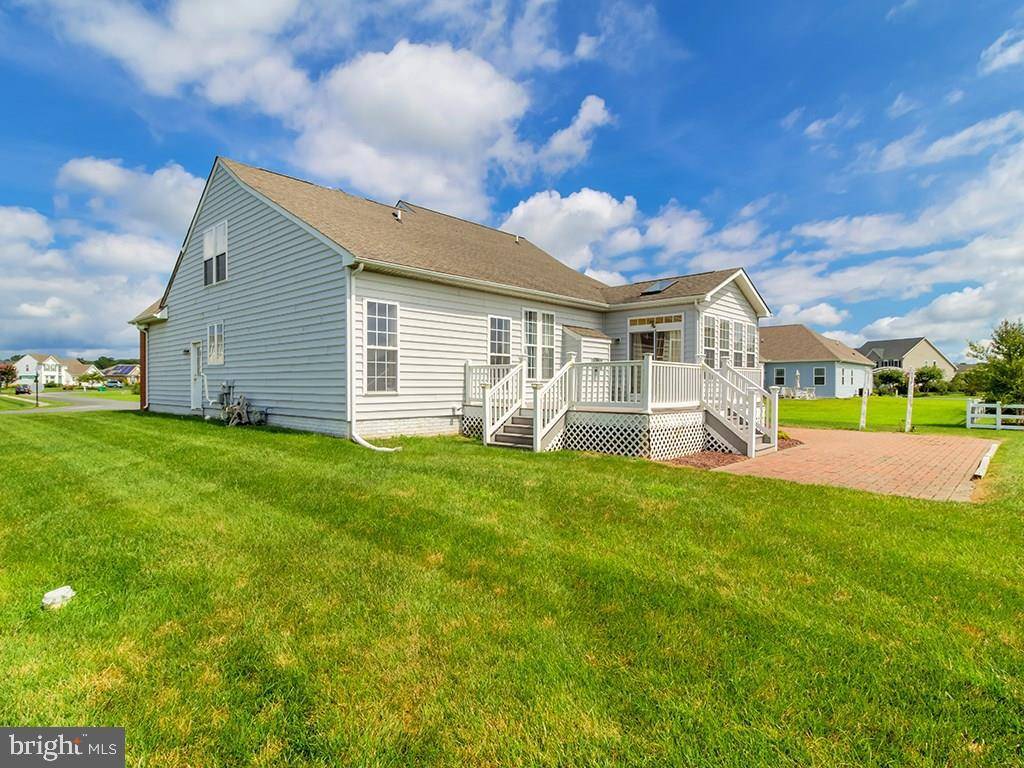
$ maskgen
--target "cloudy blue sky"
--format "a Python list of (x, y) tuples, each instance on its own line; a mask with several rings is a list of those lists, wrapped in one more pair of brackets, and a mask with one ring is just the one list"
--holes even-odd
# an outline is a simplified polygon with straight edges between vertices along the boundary
[(954, 358), (1004, 316), (1019, 316), (1024, 306), (1024, 7), (1014, 2), (922, 0), (835, 2), (580, 2), (493, 0), (264, 0), (258, 3), (184, 0), (136, 5), (114, 0), (17, 0), (0, 5), (0, 83), (5, 107), (0, 132), (0, 354), (30, 349), (82, 355), (130, 353), (137, 343), (125, 320), (160, 294), (214, 156), (222, 154), (389, 202), (403, 198), (524, 234), (570, 265), (611, 283), (739, 265), (749, 270), (781, 321), (800, 321), (854, 344), (871, 337), (929, 335)]

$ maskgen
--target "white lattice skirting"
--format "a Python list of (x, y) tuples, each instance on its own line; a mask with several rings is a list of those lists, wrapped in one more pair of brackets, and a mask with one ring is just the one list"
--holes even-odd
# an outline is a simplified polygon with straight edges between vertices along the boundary
[(692, 411), (646, 415), (640, 414), (575, 411), (567, 414), (566, 427), (562, 437), (562, 449), (588, 451), (661, 460), (666, 460), (707, 450), (731, 452), (731, 448), (720, 443), (706, 430), (703, 411)]
[[(571, 411), (566, 416), (564, 430), (553, 439), (547, 450), (576, 450), (661, 460), (676, 458), (706, 450), (729, 453), (734, 450), (716, 438), (706, 427), (703, 411), (691, 411), (652, 414), (616, 413), (585, 411)], [(465, 406), (461, 433), (468, 437), (480, 438), (482, 433), (482, 408)]]

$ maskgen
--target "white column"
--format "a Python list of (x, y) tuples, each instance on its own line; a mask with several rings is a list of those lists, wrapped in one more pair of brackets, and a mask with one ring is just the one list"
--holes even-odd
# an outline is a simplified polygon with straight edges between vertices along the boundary
[(912, 428), (912, 415), (914, 392), (915, 371), (913, 368), (908, 371), (908, 382), (907, 405), (904, 432), (910, 432)]
[(780, 387), (774, 385), (771, 389), (771, 405), (772, 441), (773, 445), (778, 446), (779, 419), (778, 412)]
[(865, 381), (865, 385), (862, 389), (861, 407), (860, 412), (859, 429), (863, 431), (866, 429), (866, 423), (868, 399), (868, 390)]
[(464, 394), (463, 403), (465, 404), (470, 402), (471, 395), (470, 382), (470, 375), (471, 364), (469, 360), (466, 360), (464, 364)]

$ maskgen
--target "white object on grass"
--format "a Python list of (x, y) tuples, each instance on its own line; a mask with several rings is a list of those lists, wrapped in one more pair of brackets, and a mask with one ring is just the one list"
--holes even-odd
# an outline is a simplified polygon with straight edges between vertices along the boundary
[(60, 608), (72, 598), (76, 593), (68, 584), (57, 589), (45, 593), (42, 599), (42, 608), (50, 610)]

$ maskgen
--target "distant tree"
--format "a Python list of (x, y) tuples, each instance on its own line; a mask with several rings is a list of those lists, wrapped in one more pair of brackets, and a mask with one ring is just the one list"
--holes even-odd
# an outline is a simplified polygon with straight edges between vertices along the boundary
[(960, 371), (955, 375), (950, 383), (950, 390), (973, 396), (977, 395), (983, 391), (985, 384), (984, 380), (986, 373), (984, 364), (978, 364), (969, 368)]
[(941, 389), (939, 384), (944, 381), (944, 375), (942, 370), (936, 365), (930, 365), (921, 367), (915, 371), (915, 388), (920, 391), (925, 392), (933, 392)]
[(881, 394), (896, 394), (906, 391), (907, 381), (906, 375), (900, 370), (896, 369), (879, 369), (874, 374), (874, 379), (875, 391)]
[(17, 380), (17, 368), (12, 364), (8, 362), (6, 363), (0, 363), (0, 386), (4, 387), (8, 386)]
[(105, 377), (100, 373), (93, 373), (95, 372), (85, 374), (79, 377), (78, 381), (84, 384), (88, 384), (101, 382), (105, 380)]
[(108, 368), (116, 364), (117, 361), (113, 358), (105, 356), (102, 356), (93, 361), (94, 365), (101, 370)]
[(979, 389), (983, 392), (985, 400), (1000, 401), (1006, 403), (1017, 403), (1024, 402), (1024, 320), (1011, 321), (1005, 319), (993, 330), (990, 342), (970, 342), (969, 349), (970, 356), (983, 362), (975, 368)]

